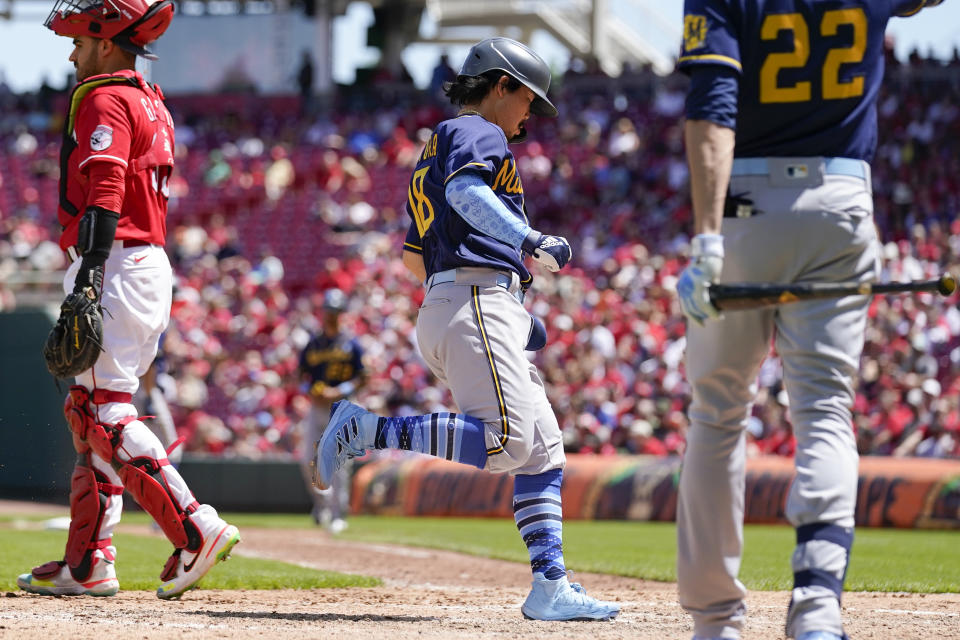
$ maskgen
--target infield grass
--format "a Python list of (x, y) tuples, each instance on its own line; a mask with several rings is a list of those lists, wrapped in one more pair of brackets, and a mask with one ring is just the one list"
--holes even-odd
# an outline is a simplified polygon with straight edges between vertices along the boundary
[[(382, 583), (379, 579), (360, 575), (351, 575), (313, 569), (278, 561), (244, 557), (234, 553), (227, 562), (220, 563), (204, 577), (198, 589), (245, 589), (300, 589), (378, 586)], [(0, 527), (0, 591), (18, 591), (16, 580), (17, 576), (46, 561), (62, 557), (67, 532), (29, 529), (16, 530)], [(118, 550), (118, 575), (122, 590), (154, 590), (160, 585), (159, 574), (172, 550), (170, 543), (163, 538), (117, 533), (113, 541)], [(141, 518), (124, 516), (124, 522), (137, 521)]]
[[(846, 586), (847, 590), (932, 593), (960, 592), (960, 532), (862, 528), (857, 530)], [(568, 569), (613, 574), (658, 581), (675, 582), (675, 524), (667, 523), (604, 521), (564, 521), (564, 556)], [(357, 541), (435, 548), (524, 563), (529, 559), (512, 519), (423, 518), (355, 516), (340, 538)], [(205, 576), (201, 589), (253, 589), (376, 586), (379, 579), (320, 571), (280, 562), (234, 556)], [(793, 586), (789, 559), (794, 545), (794, 531), (791, 527), (748, 525), (745, 529), (745, 549), (740, 578), (751, 590), (788, 590)], [(66, 532), (39, 530), (39, 525), (22, 530), (11, 529), (11, 520), (37, 523), (47, 517), (34, 516), (25, 518), (0, 517), (0, 590), (16, 590), (15, 576), (46, 560), (62, 557)], [(122, 589), (155, 589), (159, 583), (157, 575), (170, 552), (170, 544), (161, 538), (120, 533), (116, 535)], [(246, 527), (316, 530), (307, 514), (227, 514), (223, 516), (242, 530)], [(149, 517), (137, 511), (124, 514), (124, 523), (148, 524)]]

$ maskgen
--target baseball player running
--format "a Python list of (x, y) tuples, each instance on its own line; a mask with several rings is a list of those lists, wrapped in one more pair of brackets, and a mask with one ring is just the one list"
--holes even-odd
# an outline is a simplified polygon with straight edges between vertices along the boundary
[(312, 515), (316, 523), (322, 525), (333, 533), (339, 533), (347, 527), (345, 518), (349, 504), (350, 486), (348, 465), (344, 465), (334, 474), (329, 487), (323, 491), (314, 486), (312, 469), (316, 451), (316, 443), (322, 435), (328, 423), (333, 403), (348, 397), (363, 387), (366, 381), (362, 358), (363, 352), (357, 340), (341, 330), (341, 317), (347, 306), (347, 297), (341, 289), (333, 288), (325, 292), (322, 306), (324, 311), (322, 330), (310, 340), (300, 355), (299, 368), (304, 385), (313, 405), (304, 423), (301, 444), (301, 466), (313, 504)]
[(677, 518), (679, 602), (693, 617), (695, 638), (739, 638), (745, 614), (744, 587), (737, 578), (741, 558), (745, 470), (745, 429), (756, 389), (756, 375), (773, 339), (782, 361), (796, 443), (796, 475), (785, 510), (797, 532), (793, 557), (794, 587), (786, 618), (786, 636), (803, 640), (844, 639), (840, 603), (853, 535), (858, 459), (851, 423), (853, 385), (863, 344), (868, 300), (863, 296), (799, 302), (779, 308), (734, 312), (720, 318), (708, 295), (713, 282), (873, 281), (878, 275), (878, 242), (872, 216), (871, 161), (877, 137), (875, 102), (882, 78), (884, 29), (891, 15), (907, 16), (942, 0), (685, 0), (683, 51), (678, 66), (691, 76), (685, 130), (695, 222), (690, 262), (676, 286), (688, 323), (686, 369), (693, 391)]
[(580, 585), (568, 583), (562, 552), (561, 478), (565, 461), (560, 431), (538, 372), (524, 352), (544, 345), (543, 327), (522, 307), (522, 295), (533, 279), (523, 262), (525, 253), (555, 272), (571, 260), (571, 247), (564, 238), (542, 234), (529, 226), (524, 210), (523, 187), (509, 143), (522, 141), (526, 135), (524, 124), (531, 113), (554, 118), (558, 113), (546, 96), (551, 74), (545, 62), (524, 44), (505, 38), (491, 38), (473, 45), (454, 82), (446, 86), (446, 95), (462, 109), (456, 117), (440, 123), (434, 130), (416, 166), (409, 185), (407, 211), (412, 221), (403, 250), (403, 263), (426, 284), (427, 292), (417, 319), (418, 345), (433, 373), (448, 385), (461, 412), (404, 417), (380, 417), (344, 400), (334, 405), (329, 425), (317, 448), (317, 482), (326, 486), (337, 467), (370, 448), (411, 450), (515, 476), (514, 501), (515, 522), (529, 551), (534, 586), (520, 609), (525, 617), (538, 620), (609, 619), (618, 615), (619, 606), (587, 596)]
[(212, 506), (198, 503), (180, 475), (170, 464), (158, 438), (139, 419), (131, 398), (157, 351), (158, 341), (170, 318), (173, 273), (164, 250), (167, 182), (173, 167), (173, 124), (158, 89), (148, 84), (134, 68), (136, 55), (155, 58), (146, 47), (167, 29), (174, 11), (172, 0), (160, 0), (150, 5), (143, 0), (58, 0), (45, 24), (57, 34), (73, 38), (74, 49), (70, 57), (77, 70), (78, 83), (71, 92), (62, 148), (59, 221), (63, 228), (60, 244), (73, 260), (64, 279), (65, 293), (75, 292), (103, 305), (102, 351), (94, 365), (78, 373), (66, 399), (65, 412), (78, 455), (71, 481), (70, 506), (71, 518), (64, 560), (49, 562), (18, 578), (19, 588), (42, 595), (115, 595), (118, 590), (112, 534), (121, 516), (123, 492), (125, 488), (155, 520), (176, 549), (162, 570), (158, 598), (175, 598), (196, 584), (218, 560), (224, 559), (239, 540), (238, 530), (221, 519)]

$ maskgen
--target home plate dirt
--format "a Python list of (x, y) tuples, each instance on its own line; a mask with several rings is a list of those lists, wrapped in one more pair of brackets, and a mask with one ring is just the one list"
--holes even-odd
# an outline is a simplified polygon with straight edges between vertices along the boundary
[[(676, 602), (676, 585), (579, 572), (575, 577), (592, 595), (621, 603), (622, 613), (612, 622), (545, 623), (524, 620), (519, 608), (529, 589), (529, 569), (525, 565), (438, 551), (333, 540), (320, 529), (292, 531), (243, 528), (235, 554), (288, 561), (308, 567), (377, 576), (385, 582), (381, 588), (256, 591), (193, 590), (178, 601), (159, 601), (152, 592), (122, 592), (111, 598), (37, 596), (18, 591), (0, 594), (0, 638), (28, 637), (48, 640), (115, 637), (120, 638), (342, 638), (405, 640), (488, 638), (580, 638), (650, 640), (689, 640), (692, 630), (689, 619)], [(923, 640), (960, 639), (960, 594), (845, 593), (844, 602), (845, 628), (853, 640)], [(783, 638), (783, 617), (790, 594), (783, 592), (752, 592), (748, 597), (748, 618), (744, 640), (774, 640)], [(66, 510), (0, 501), (0, 513), (47, 513), (63, 516)], [(149, 533), (146, 528), (122, 527), (129, 532)], [(118, 568), (122, 586), (122, 555)]]

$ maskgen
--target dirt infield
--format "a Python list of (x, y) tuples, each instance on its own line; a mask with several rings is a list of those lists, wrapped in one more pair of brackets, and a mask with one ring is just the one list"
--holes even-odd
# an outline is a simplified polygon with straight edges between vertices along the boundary
[[(385, 582), (380, 588), (271, 591), (191, 591), (181, 601), (161, 602), (150, 592), (122, 592), (113, 598), (53, 598), (8, 591), (0, 605), (0, 637), (42, 637), (46, 640), (89, 638), (298, 638), (343, 637), (393, 640), (491, 638), (689, 639), (691, 622), (676, 603), (676, 585), (585, 573), (576, 576), (593, 595), (620, 602), (624, 611), (616, 621), (599, 623), (548, 623), (525, 621), (518, 610), (528, 589), (529, 569), (524, 565), (437, 551), (332, 540), (321, 530), (302, 532), (245, 528), (235, 554), (282, 560), (310, 567), (380, 576)], [(843, 602), (847, 631), (853, 639), (902, 640), (960, 639), (960, 594), (903, 594), (847, 593)], [(747, 640), (783, 639), (782, 620), (789, 593), (761, 592), (748, 596), (749, 620), (743, 637)], [(27, 512), (23, 503), (0, 503), (0, 513)], [(33, 512), (64, 516), (64, 509), (32, 506)]]

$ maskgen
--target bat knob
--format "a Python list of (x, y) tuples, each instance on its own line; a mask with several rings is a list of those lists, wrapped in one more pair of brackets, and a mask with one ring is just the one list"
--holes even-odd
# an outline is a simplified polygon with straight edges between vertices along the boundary
[(941, 295), (947, 296), (953, 294), (956, 290), (957, 286), (957, 282), (954, 276), (949, 273), (944, 273), (941, 277), (938, 284), (938, 290)]

